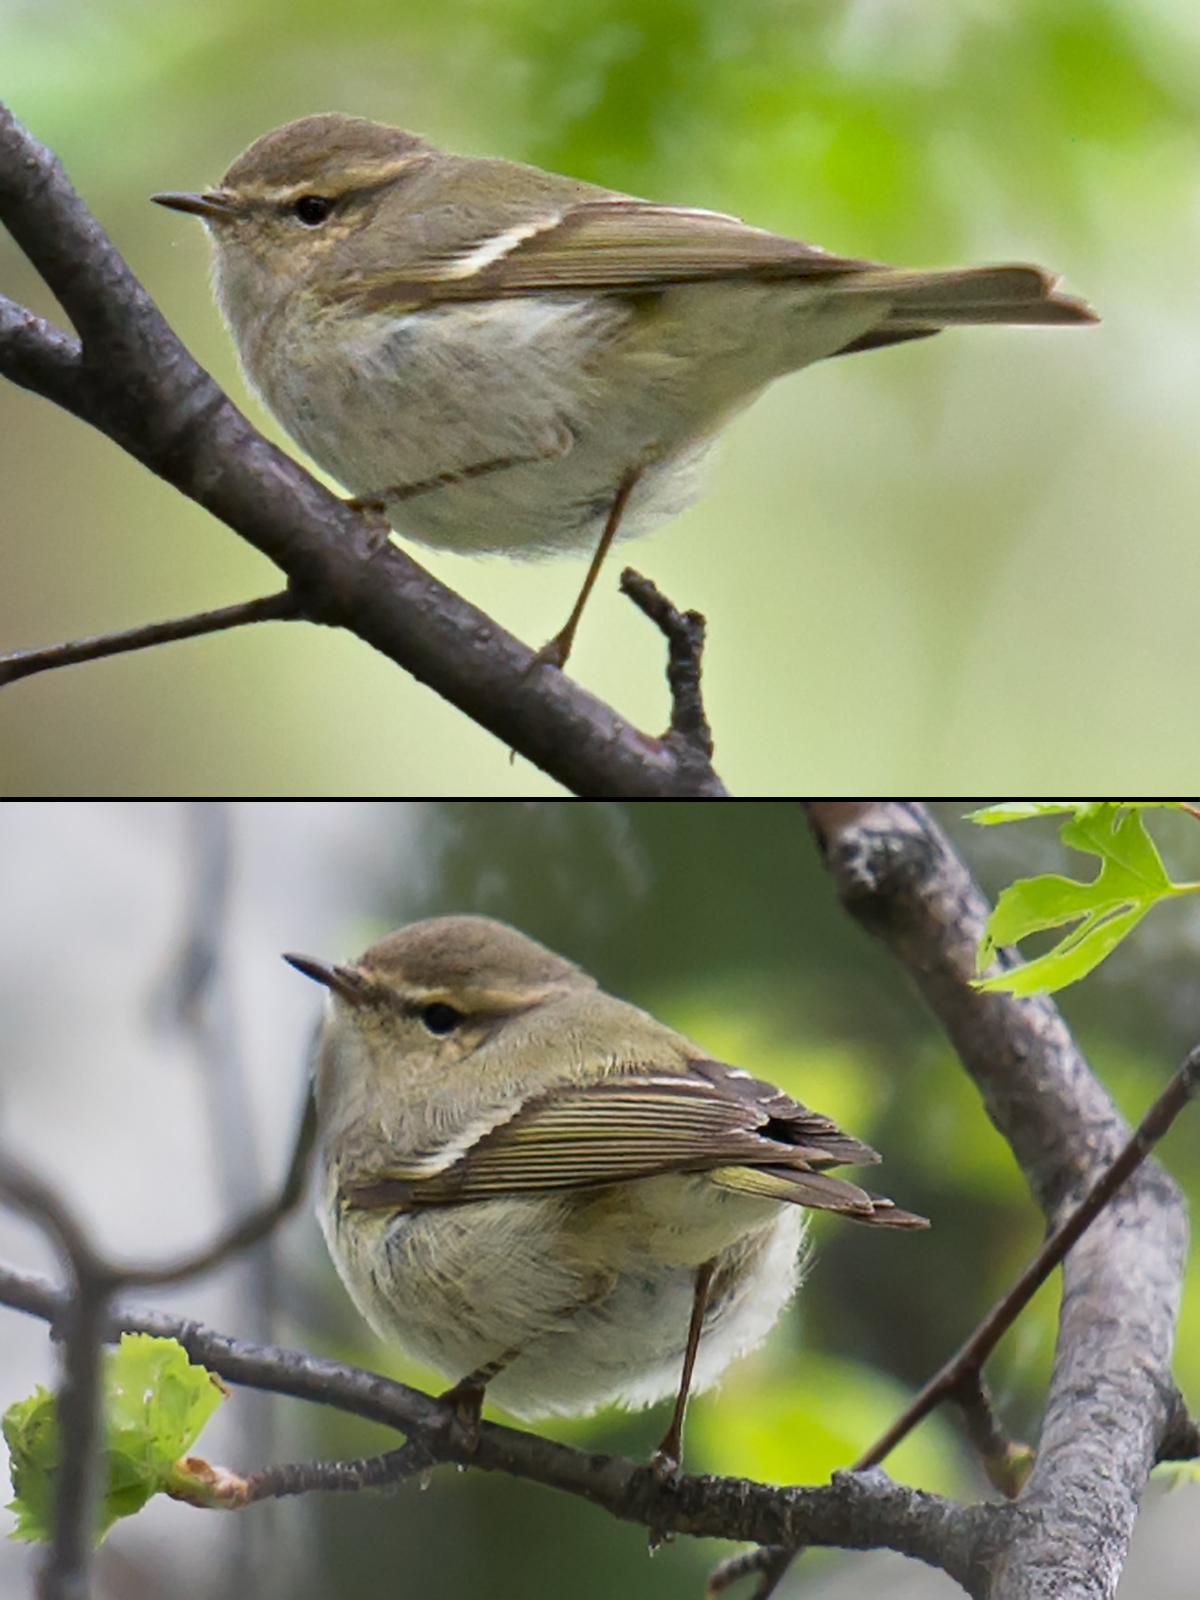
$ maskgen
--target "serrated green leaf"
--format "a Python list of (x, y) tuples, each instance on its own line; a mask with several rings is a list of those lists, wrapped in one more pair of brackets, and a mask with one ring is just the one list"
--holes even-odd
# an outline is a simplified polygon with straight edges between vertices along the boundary
[(1006, 992), (1021, 996), (1056, 990), (1080, 979), (1097, 966), (1121, 941), (1149, 910), (1147, 905), (1101, 920), (1089, 918), (1082, 928), (1075, 930), (1050, 951), (1021, 966), (999, 974), (975, 980), (974, 988), (987, 992)]
[(1099, 884), (1121, 868), (1134, 881), (1144, 883), (1147, 892), (1167, 892), (1172, 886), (1157, 849), (1146, 830), (1139, 810), (1110, 802), (1066, 821), (1060, 830), (1060, 839), (1067, 846), (1098, 855), (1103, 863)]
[[(201, 1366), (192, 1364), (177, 1341), (125, 1333), (117, 1350), (105, 1354), (104, 1371), (109, 1481), (99, 1517), (97, 1541), (118, 1518), (132, 1514), (167, 1485), (178, 1458), (186, 1454), (225, 1393), (218, 1379)], [(2, 1425), (11, 1456), (14, 1499), (9, 1508), (18, 1514), (13, 1538), (45, 1541), (50, 1533), (59, 1448), (55, 1396), (39, 1388), (34, 1395), (8, 1408)]]
[[(1069, 847), (1097, 856), (1101, 864), (1097, 878), (1086, 884), (1054, 873), (1017, 881), (1003, 892), (987, 923), (977, 956), (977, 971), (988, 965), (999, 946), (1016, 943), (1031, 933), (1076, 923), (1053, 949), (1020, 968), (976, 980), (976, 988), (1022, 995), (1060, 988), (1083, 977), (1104, 959), (1154, 905), (1164, 898), (1197, 891), (1198, 884), (1173, 884), (1140, 813), (1149, 804), (1182, 810), (1182, 803), (1105, 801), (1084, 803), (1046, 802), (1044, 809), (1073, 810), (1060, 827), (1060, 840)], [(1011, 803), (990, 809), (989, 821), (1016, 820), (1018, 811), (1025, 815), (1041, 814), (1042, 803)]]
[(1043, 815), (1083, 812), (1094, 807), (1098, 802), (1086, 801), (1055, 801), (1033, 802), (1022, 801), (998, 803), (964, 815), (964, 819), (982, 826), (988, 826), (1024, 820)]
[(10, 1537), (23, 1541), (44, 1541), (49, 1538), (53, 1518), (54, 1476), (59, 1463), (55, 1397), (39, 1385), (32, 1395), (11, 1405), (3, 1415), (3, 1433), (10, 1452), (10, 1469), (14, 1498), (7, 1508), (17, 1514), (17, 1524)]
[(1034, 932), (1056, 927), (1084, 916), (1097, 907), (1096, 885), (1082, 883), (1054, 873), (1037, 877), (1017, 880), (1002, 892), (988, 920), (985, 940), (988, 958), (996, 947), (1015, 943)]

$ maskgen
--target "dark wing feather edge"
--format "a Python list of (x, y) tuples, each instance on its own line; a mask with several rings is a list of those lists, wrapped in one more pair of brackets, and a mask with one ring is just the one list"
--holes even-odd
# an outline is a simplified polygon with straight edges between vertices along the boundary
[(835, 1211), (869, 1222), (912, 1226), (922, 1222), (845, 1179), (826, 1176), (823, 1168), (844, 1163), (864, 1164), (880, 1159), (870, 1147), (842, 1132), (830, 1118), (810, 1110), (771, 1084), (717, 1061), (690, 1061), (688, 1074), (666, 1074), (644, 1067), (582, 1085), (559, 1086), (523, 1105), (510, 1119), (482, 1136), (445, 1171), (425, 1174), (398, 1166), (344, 1187), (342, 1199), (354, 1207), (409, 1209), (490, 1199), (524, 1192), (597, 1187), (673, 1171), (710, 1171), (723, 1188)]

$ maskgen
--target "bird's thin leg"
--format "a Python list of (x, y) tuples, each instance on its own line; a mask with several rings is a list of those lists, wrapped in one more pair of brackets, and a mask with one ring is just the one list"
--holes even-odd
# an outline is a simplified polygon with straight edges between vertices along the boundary
[(708, 1260), (696, 1270), (692, 1310), (681, 1379), (670, 1424), (652, 1460), (652, 1468), (666, 1476), (678, 1468), (681, 1456), (683, 1422), (710, 1288), (715, 1267), (715, 1260)]
[(620, 482), (601, 535), (578, 597), (564, 627), (535, 654), (531, 667), (550, 665), (561, 669), (568, 659), (583, 610), (616, 534), (631, 493), (644, 469), (640, 466), (627, 469)]
[(472, 1454), (477, 1446), (481, 1421), (481, 1409), (487, 1385), (522, 1353), (519, 1348), (511, 1348), (492, 1360), (475, 1369), (438, 1397), (445, 1404), (453, 1406), (457, 1422), (464, 1434), (468, 1452)]

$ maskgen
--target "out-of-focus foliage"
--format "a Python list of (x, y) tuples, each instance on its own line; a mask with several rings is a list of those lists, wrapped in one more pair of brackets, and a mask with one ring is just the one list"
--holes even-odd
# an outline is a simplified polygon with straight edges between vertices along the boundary
[[(806, 1351), (793, 1358), (744, 1362), (717, 1391), (694, 1402), (688, 1441), (696, 1469), (778, 1483), (822, 1483), (855, 1461), (895, 1420), (912, 1394), (874, 1367), (831, 1354)], [(934, 1492), (954, 1493), (964, 1481), (961, 1452), (948, 1419), (937, 1418), (929, 1428), (911, 1434), (889, 1459), (888, 1469), (895, 1477)]]
[[(822, 367), (776, 386), (734, 427), (708, 499), (630, 553), (678, 603), (705, 610), (712, 624), (706, 678), (721, 771), (739, 792), (789, 793), (803, 770), (811, 786), (837, 790), (1013, 788), (1182, 788), (1191, 685), (1200, 673), (1195, 439), (1200, 423), (1200, 210), (1195, 203), (1200, 101), (1200, 22), (1186, 0), (562, 0), (447, 0), (436, 7), (382, 0), (108, 0), (0, 1), (0, 93), (53, 146), (186, 340), (238, 397), (243, 392), (206, 288), (206, 251), (199, 225), (148, 206), (150, 190), (203, 186), (267, 126), (330, 107), (413, 126), (454, 147), (527, 159), (665, 199), (723, 207), (841, 251), (921, 265), (1007, 257), (1045, 262), (1100, 307), (1101, 329), (974, 330)], [(547, 793), (553, 787), (363, 646), (327, 631), (276, 625), (21, 683), (0, 698), (0, 781), (11, 792)], [(275, 582), (268, 563), (81, 426), (8, 388), (0, 392), (0, 468), (5, 480), (0, 645), (31, 645), (241, 598)], [(593, 602), (572, 666), (587, 684), (650, 729), (665, 721), (661, 641), (615, 593), (615, 572)], [(429, 564), (534, 644), (558, 626), (579, 581), (569, 560), (534, 565), (434, 555)], [(12, 248), (1, 248), (3, 292), (54, 310)]]

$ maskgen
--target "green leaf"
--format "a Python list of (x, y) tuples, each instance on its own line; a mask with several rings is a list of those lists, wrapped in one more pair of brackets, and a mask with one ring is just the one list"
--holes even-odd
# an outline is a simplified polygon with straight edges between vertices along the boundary
[(17, 1514), (17, 1524), (11, 1535), (15, 1540), (48, 1540), (52, 1524), (55, 1472), (58, 1466), (58, 1439), (54, 1396), (39, 1386), (32, 1395), (11, 1405), (3, 1416), (3, 1433), (10, 1452), (10, 1468), (14, 1499), (7, 1508)]
[(1132, 909), (1123, 915), (1104, 920), (1089, 917), (1080, 928), (1072, 931), (1052, 950), (1014, 969), (985, 978), (975, 980), (974, 987), (984, 991), (1000, 991), (1022, 996), (1059, 989), (1086, 976), (1115, 948), (1145, 914), (1149, 906)]
[[(118, 1518), (133, 1514), (172, 1480), (178, 1459), (186, 1454), (225, 1393), (220, 1381), (203, 1367), (192, 1364), (177, 1341), (138, 1334), (124, 1334), (117, 1349), (105, 1355), (104, 1372), (109, 1480), (97, 1527), (97, 1541)], [(45, 1541), (50, 1535), (59, 1451), (56, 1397), (39, 1387), (34, 1395), (11, 1406), (3, 1417), (3, 1431), (10, 1450), (14, 1499), (10, 1506), (18, 1519), (13, 1538)]]
[(982, 826), (996, 825), (1009, 822), (1025, 820), (1037, 816), (1054, 814), (1082, 812), (1092, 808), (1098, 802), (1065, 801), (1021, 802), (999, 803), (965, 815), (965, 819)]
[(1055, 812), (1070, 811), (1059, 832), (1066, 846), (1097, 856), (1101, 864), (1097, 877), (1089, 884), (1051, 873), (1017, 881), (1002, 892), (984, 930), (976, 960), (980, 972), (994, 957), (999, 946), (1016, 943), (1034, 932), (1075, 924), (1052, 949), (1023, 966), (976, 980), (977, 989), (1023, 995), (1060, 988), (1086, 975), (1115, 948), (1157, 902), (1176, 895), (1196, 892), (1200, 885), (1172, 883), (1140, 812), (1151, 806), (1187, 809), (1181, 802), (1010, 802), (975, 813), (971, 819), (988, 824)]

